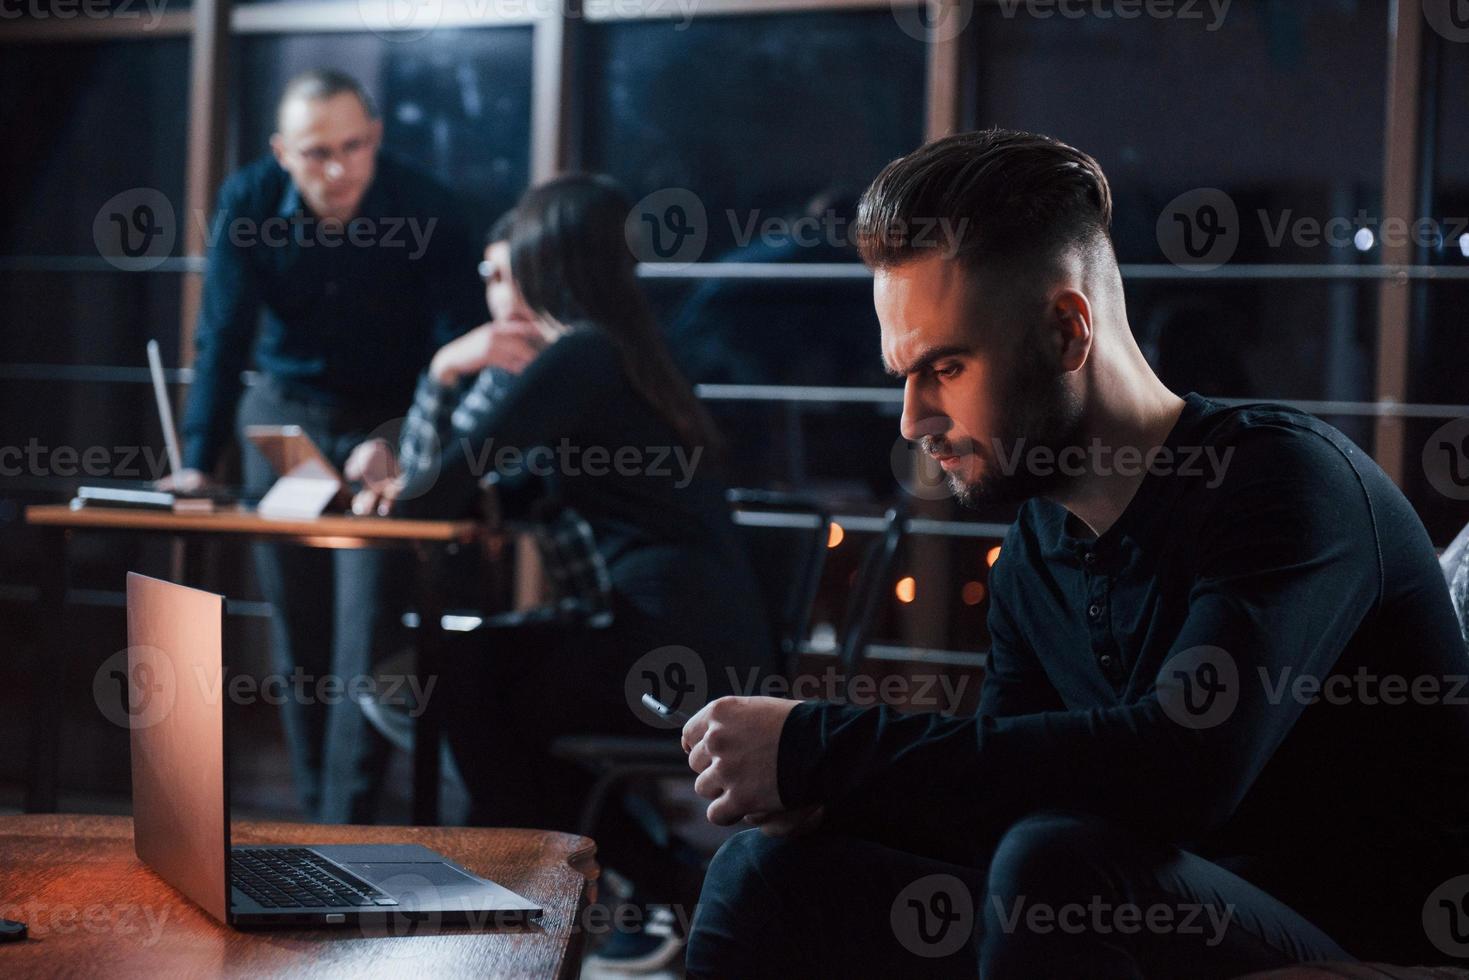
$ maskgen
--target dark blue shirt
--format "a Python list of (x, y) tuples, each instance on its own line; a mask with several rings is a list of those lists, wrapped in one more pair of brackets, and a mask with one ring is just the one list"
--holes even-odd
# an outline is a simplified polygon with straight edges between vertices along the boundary
[(270, 156), (260, 159), (231, 176), (222, 187), (211, 235), (208, 266), (196, 336), (195, 373), (182, 426), (185, 465), (208, 471), (229, 439), (241, 386), (240, 376), (253, 351), (258, 368), (304, 399), (362, 409), (407, 410), (418, 374), (438, 346), (487, 318), (477, 275), (477, 245), (460, 218), (462, 210), (443, 186), (384, 153), (379, 154), (375, 178), (363, 198), (359, 215), (338, 232), (321, 229), (289, 177)]
[(1372, 937), (1370, 948), (1422, 953), (1421, 906), (1436, 884), (1469, 870), (1469, 658), (1431, 542), (1408, 501), (1374, 462), (1333, 427), (1291, 408), (1271, 405), (1228, 407), (1191, 395), (1168, 441), (1169, 464), (1149, 473), (1115, 525), (1093, 538), (1059, 505), (1039, 498), (1025, 504), (992, 571), (991, 648), (979, 711), (972, 717), (944, 717), (812, 702), (796, 707), (783, 730), (777, 775), (786, 806), (825, 802), (834, 824), (913, 850), (930, 851), (982, 863), (997, 834), (1022, 814), (1055, 807), (1106, 817), (1225, 863), (1309, 916), (1348, 945)]

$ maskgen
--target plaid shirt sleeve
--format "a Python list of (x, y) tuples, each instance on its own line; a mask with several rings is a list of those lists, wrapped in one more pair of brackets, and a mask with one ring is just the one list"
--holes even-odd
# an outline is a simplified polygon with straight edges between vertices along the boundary
[(418, 496), (437, 475), (441, 465), (445, 447), (453, 445), (456, 434), (453, 430), (455, 409), (467, 396), (469, 389), (484, 386), (488, 392), (495, 390), (494, 372), (485, 371), (471, 381), (462, 380), (454, 385), (445, 385), (435, 381), (426, 371), (420, 378), (410, 410), (401, 432), (398, 453), (398, 464), (405, 486), (405, 496)]
[[(441, 385), (425, 373), (421, 378), (400, 438), (399, 461), (405, 495), (422, 496), (437, 479), (445, 453), (456, 450), (473, 451), (472, 442), (486, 434), (488, 421), (503, 401), (515, 377), (502, 369), (486, 369), (471, 380), (462, 380), (454, 385)], [(563, 612), (584, 615), (592, 626), (605, 625), (611, 618), (611, 580), (605, 561), (596, 547), (592, 527), (571, 508), (560, 508), (549, 520), (536, 524), (532, 530), (548, 574), (558, 591), (557, 607)]]
[(596, 548), (593, 530), (588, 522), (572, 508), (561, 508), (552, 519), (535, 527), (534, 534), (548, 574), (557, 587), (558, 606), (563, 612), (584, 618), (588, 625), (596, 627), (607, 625), (612, 619), (612, 586), (609, 571), (601, 554)]

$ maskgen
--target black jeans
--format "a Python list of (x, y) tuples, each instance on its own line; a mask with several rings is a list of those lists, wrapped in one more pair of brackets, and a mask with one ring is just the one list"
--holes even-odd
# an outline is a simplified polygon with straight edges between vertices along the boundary
[(1021, 819), (1004, 833), (986, 869), (947, 864), (855, 838), (825, 832), (794, 840), (765, 837), (760, 831), (743, 832), (724, 844), (708, 872), (686, 957), (690, 975), (709, 978), (902, 976), (1012, 978), (1223, 978), (1313, 960), (1351, 961), (1352, 957), (1305, 917), (1225, 868), (1177, 848), (1153, 843), (1095, 817), (1047, 811)]
[[(252, 546), (261, 593), (272, 606), (271, 637), (272, 668), (286, 679), (282, 715), (298, 799), (308, 818), (327, 823), (371, 823), (389, 747), (366, 720), (358, 705), (342, 693), (393, 650), (410, 584), (408, 556), (400, 552), (370, 549), (321, 549), (259, 542)], [(263, 494), (277, 476), (242, 432), (247, 425), (299, 424), (339, 469), (353, 447), (383, 420), (297, 398), (268, 379), (246, 391), (237, 414), (246, 493)], [(333, 688), (317, 686), (327, 677), (336, 679)], [(298, 670), (304, 681), (299, 685), (292, 680)]]

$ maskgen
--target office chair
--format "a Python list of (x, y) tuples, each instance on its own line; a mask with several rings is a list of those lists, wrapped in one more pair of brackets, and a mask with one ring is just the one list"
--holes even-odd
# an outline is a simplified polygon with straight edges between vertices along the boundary
[[(825, 565), (831, 514), (816, 502), (788, 493), (734, 488), (726, 493), (738, 533), (753, 566), (771, 630), (771, 656), (767, 671), (790, 677), (809, 633), (812, 609)], [(584, 831), (596, 826), (610, 794), (624, 783), (638, 778), (677, 775), (688, 770), (676, 731), (657, 734), (629, 736), (578, 735), (559, 738), (551, 746), (553, 754), (598, 774), (582, 810), (579, 826)], [(646, 829), (658, 844), (666, 846), (668, 834), (655, 809), (636, 798), (633, 805)]]
[[(778, 527), (767, 515), (783, 512), (808, 516), (803, 534), (791, 534), (791, 548), (800, 548), (800, 559), (784, 563), (796, 572), (788, 578), (775, 574), (758, 574), (777, 625), (775, 643), (782, 675), (793, 680), (809, 633), (811, 613), (825, 561), (831, 516), (816, 504), (789, 495), (760, 491), (734, 490), (729, 495), (747, 543), (756, 562), (775, 539), (752, 533), (753, 529)], [(645, 736), (568, 736), (552, 743), (552, 753), (598, 773), (580, 817), (579, 832), (589, 834), (594, 830), (611, 793), (630, 781), (644, 778), (692, 776), (676, 732)], [(907, 515), (896, 507), (885, 514), (883, 533), (868, 545), (849, 594), (840, 632), (839, 663), (844, 681), (860, 667), (880, 597), (886, 594), (888, 582), (906, 532)], [(631, 794), (628, 802), (650, 835), (661, 847), (669, 845), (671, 834), (655, 807), (643, 794)], [(758, 571), (769, 571), (771, 566), (756, 565)]]

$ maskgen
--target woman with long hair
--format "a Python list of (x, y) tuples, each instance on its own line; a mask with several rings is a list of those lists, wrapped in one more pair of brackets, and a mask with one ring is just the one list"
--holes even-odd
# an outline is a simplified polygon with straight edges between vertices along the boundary
[[(635, 261), (623, 230), (630, 202), (610, 178), (575, 174), (530, 189), (492, 236), (482, 268), (494, 320), (441, 349), (422, 381), (401, 444), (405, 473), (384, 494), (381, 480), (359, 497), (358, 508), (425, 517), (455, 517), (471, 511), (488, 476), (506, 485), (528, 474), (539, 479), (558, 507), (588, 528), (595, 561), (605, 568), (610, 625), (532, 629), (499, 639), (497, 648), (472, 651), (436, 696), (446, 697), (450, 742), (473, 799), (472, 822), (571, 829), (588, 785), (585, 775), (551, 758), (547, 747), (558, 734), (653, 732), (632, 706), (649, 670), (664, 699), (685, 711), (753, 681), (774, 658), (758, 588), (734, 533), (719, 469), (720, 439), (708, 414), (673, 363), (636, 278)], [(359, 458), (352, 473), (376, 469)]]

